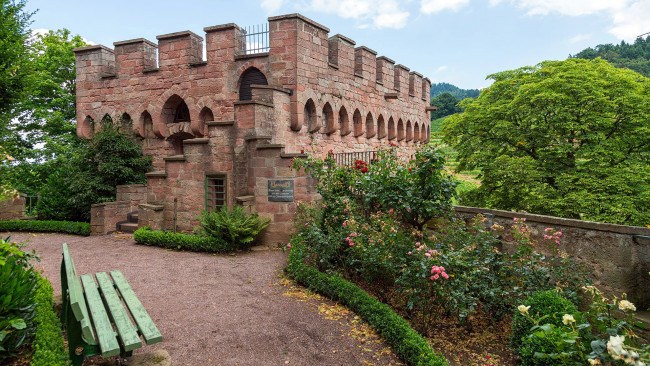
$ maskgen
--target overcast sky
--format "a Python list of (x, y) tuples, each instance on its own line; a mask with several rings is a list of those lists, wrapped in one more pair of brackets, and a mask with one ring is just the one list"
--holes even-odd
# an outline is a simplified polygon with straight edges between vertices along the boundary
[(330, 28), (330, 36), (339, 33), (356, 41), (357, 46), (364, 45), (428, 77), (434, 82), (448, 82), (463, 88), (482, 88), (491, 84), (484, 79), (491, 73), (535, 64), (544, 60), (561, 60), (590, 46), (605, 43), (633, 42), (637, 36), (650, 31), (650, 0), (372, 0), (240, 0), (236, 1), (164, 0), (27, 0), (27, 10), (39, 10), (33, 17), (32, 29), (53, 29), (66, 28), (92, 42), (113, 48), (113, 42), (143, 37), (155, 42), (158, 35), (187, 29), (204, 36), (203, 27), (229, 23), (245, 26), (266, 23), (267, 17), (298, 12)]

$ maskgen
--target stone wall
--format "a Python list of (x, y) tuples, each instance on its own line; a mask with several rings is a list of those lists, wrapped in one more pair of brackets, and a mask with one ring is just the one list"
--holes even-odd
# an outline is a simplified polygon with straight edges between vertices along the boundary
[(130, 212), (137, 211), (138, 207), (141, 203), (145, 203), (147, 198), (147, 188), (145, 184), (133, 184), (129, 185), (120, 185), (115, 188), (117, 189), (116, 196), (116, 201), (128, 201), (131, 205)]
[(114, 202), (111, 202), (95, 204), (91, 205), (91, 235), (101, 235), (113, 232), (117, 230), (117, 223), (125, 220), (128, 213), (132, 212), (131, 202), (127, 201), (118, 201)]
[(0, 201), (0, 221), (7, 221), (20, 220), (25, 218), (26, 196), (21, 194), (16, 198), (4, 201)]
[(595, 285), (611, 296), (627, 293), (628, 297), (634, 302), (639, 310), (647, 309), (650, 305), (650, 228), (635, 227), (568, 219), (541, 215), (459, 206), (455, 206), (456, 214), (467, 217), (483, 214), (488, 218), (487, 225), (497, 223), (508, 229), (513, 225), (513, 218), (525, 218), (528, 226), (538, 243), (537, 250), (549, 254), (546, 246), (539, 243), (543, 243), (544, 230), (549, 227), (562, 232), (559, 249), (565, 252), (587, 267), (590, 271)]

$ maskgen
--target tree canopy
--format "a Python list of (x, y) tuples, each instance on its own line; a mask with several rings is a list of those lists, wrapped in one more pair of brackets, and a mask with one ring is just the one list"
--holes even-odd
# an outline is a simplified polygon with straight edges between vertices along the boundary
[(458, 106), (459, 100), (454, 97), (451, 93), (445, 92), (431, 99), (431, 105), (438, 107), (437, 111), (431, 112), (432, 120), (433, 120), (461, 112), (463, 110)]
[(468, 98), (473, 98), (477, 97), (480, 93), (480, 89), (462, 89), (452, 84), (442, 82), (434, 84), (431, 87), (430, 97), (434, 98), (444, 93), (448, 93), (450, 94), (459, 101)]
[(603, 60), (568, 59), (564, 61), (546, 61), (535, 66), (497, 73), (489, 76), (495, 82), (475, 99), (462, 102), (464, 113), (453, 115), (445, 121), (444, 139), (458, 151), (459, 170), (478, 169), (482, 170), (482, 185), (465, 196), (470, 204), (497, 209), (518, 210), (564, 217), (633, 225), (650, 225), (650, 97), (650, 79), (630, 70), (616, 68)]
[(628, 43), (623, 41), (619, 44), (602, 44), (598, 45), (593, 48), (588, 48), (583, 50), (571, 57), (591, 60), (600, 57), (608, 61), (618, 67), (631, 69), (647, 77), (650, 77), (650, 35), (645, 38), (639, 36), (634, 43)]

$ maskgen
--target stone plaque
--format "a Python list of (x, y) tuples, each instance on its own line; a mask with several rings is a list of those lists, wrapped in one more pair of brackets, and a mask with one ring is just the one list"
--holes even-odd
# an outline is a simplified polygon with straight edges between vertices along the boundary
[(268, 180), (268, 200), (271, 202), (294, 202), (294, 180)]

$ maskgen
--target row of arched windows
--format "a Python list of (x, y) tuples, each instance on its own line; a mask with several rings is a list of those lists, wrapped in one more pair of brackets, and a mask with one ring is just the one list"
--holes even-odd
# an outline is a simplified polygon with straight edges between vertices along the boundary
[(308, 132), (312, 133), (320, 131), (327, 134), (331, 134), (337, 131), (343, 136), (347, 135), (351, 133), (356, 137), (362, 137), (403, 141), (428, 142), (430, 137), (430, 127), (424, 123), (414, 122), (408, 120), (405, 122), (400, 118), (396, 123), (392, 116), (386, 121), (384, 116), (381, 114), (375, 119), (370, 111), (364, 118), (359, 109), (355, 109), (352, 118), (352, 123), (350, 123), (348, 111), (342, 106), (336, 114), (329, 102), (324, 105), (322, 111), (322, 122), (318, 121), (316, 106), (311, 98), (305, 103), (303, 116), (304, 120), (303, 126), (306, 126)]

